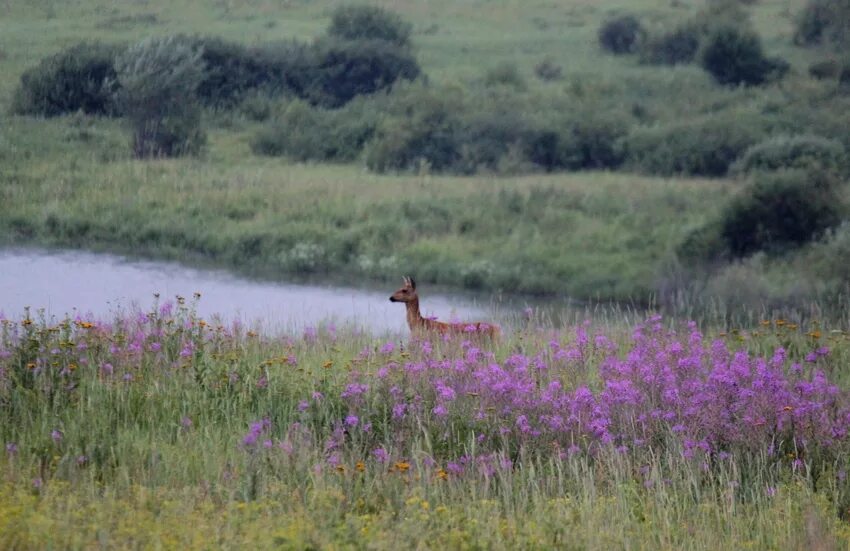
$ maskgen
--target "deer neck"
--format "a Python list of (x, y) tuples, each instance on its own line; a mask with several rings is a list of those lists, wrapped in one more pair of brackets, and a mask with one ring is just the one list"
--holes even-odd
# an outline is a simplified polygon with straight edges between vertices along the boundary
[(413, 300), (406, 303), (407, 318), (407, 322), (410, 329), (414, 330), (422, 326), (424, 322), (419, 309), (419, 302), (418, 298), (414, 298)]

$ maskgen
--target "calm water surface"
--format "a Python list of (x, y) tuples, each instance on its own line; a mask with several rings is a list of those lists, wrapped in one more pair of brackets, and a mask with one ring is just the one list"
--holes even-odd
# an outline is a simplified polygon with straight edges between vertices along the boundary
[[(381, 290), (255, 281), (235, 276), (225, 271), (188, 268), (177, 263), (133, 260), (119, 256), (76, 251), (54, 252), (37, 249), (9, 249), (0, 251), (0, 311), (13, 318), (21, 316), (25, 307), (44, 309), (47, 315), (58, 316), (92, 313), (97, 318), (107, 318), (118, 309), (136, 305), (146, 310), (154, 304), (154, 293), (159, 293), (162, 301), (179, 296), (191, 298), (196, 291), (202, 294), (196, 310), (203, 318), (218, 315), (227, 322), (236, 319), (269, 331), (298, 329), (323, 322), (351, 325), (376, 333), (396, 333), (406, 331), (404, 306), (387, 300), (396, 287), (390, 285)], [(428, 292), (427, 288), (420, 288), (423, 315), (434, 315), (442, 320), (493, 319), (497, 317), (492, 307), (483, 306), (467, 296)]]

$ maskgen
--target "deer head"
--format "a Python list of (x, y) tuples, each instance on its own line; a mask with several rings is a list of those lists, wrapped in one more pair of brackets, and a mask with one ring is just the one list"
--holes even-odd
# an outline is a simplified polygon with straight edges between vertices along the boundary
[(404, 285), (389, 297), (390, 302), (401, 302), (408, 303), (413, 301), (418, 298), (416, 291), (416, 284), (412, 277), (404, 276), (403, 281)]

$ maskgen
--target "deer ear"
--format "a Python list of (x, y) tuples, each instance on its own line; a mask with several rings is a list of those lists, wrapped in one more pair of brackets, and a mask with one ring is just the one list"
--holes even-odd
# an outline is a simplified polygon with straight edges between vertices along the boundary
[(412, 277), (408, 277), (408, 280), (412, 289), (414, 290), (416, 289), (416, 285), (415, 281)]

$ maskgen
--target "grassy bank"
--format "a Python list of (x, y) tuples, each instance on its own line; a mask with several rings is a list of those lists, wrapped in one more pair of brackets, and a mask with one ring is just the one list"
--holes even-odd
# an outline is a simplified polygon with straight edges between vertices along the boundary
[(508, 178), (449, 178), (371, 175), (350, 166), (292, 165), (280, 160), (250, 157), (234, 131), (214, 133), (207, 158), (146, 162), (121, 158), (103, 161), (123, 138), (117, 123), (103, 119), (92, 123), (72, 117), (40, 122), (12, 118), (13, 156), (6, 158), (0, 226), (14, 240), (61, 246), (102, 248), (165, 258), (195, 257), (246, 272), (272, 274), (345, 272), (345, 277), (397, 279), (401, 272), (412, 272), (425, 282), (536, 293), (561, 293), (606, 299), (643, 299), (653, 291), (663, 260), (688, 226), (711, 213), (730, 185), (722, 181), (657, 179), (611, 173), (589, 173)]
[[(191, 1), (126, 5), (89, 0), (69, 3), (10, 1), (1, 6), (0, 33), (7, 38), (0, 54), (0, 227), (6, 242), (106, 250), (171, 259), (187, 259), (273, 277), (294, 274), (394, 280), (402, 273), (414, 273), (421, 281), (478, 289), (642, 302), (673, 297), (689, 309), (696, 297), (759, 308), (762, 302), (783, 305), (839, 294), (847, 276), (831, 259), (841, 256), (848, 231), (826, 246), (818, 242), (795, 254), (751, 257), (717, 269), (706, 282), (683, 278), (674, 251), (688, 233), (712, 218), (745, 183), (723, 179), (663, 178), (608, 172), (563, 173), (554, 175), (451, 177), (420, 175), (376, 176), (363, 169), (363, 158), (346, 165), (303, 165), (253, 154), (250, 145), (267, 122), (274, 122), (288, 106), (285, 98), (268, 98), (229, 110), (206, 109), (203, 116), (210, 144), (199, 158), (159, 161), (132, 161), (126, 121), (77, 114), (48, 119), (9, 115), (6, 109), (22, 74), (42, 58), (85, 39), (124, 44), (146, 37), (183, 33), (216, 36), (250, 45), (293, 39), (307, 41), (324, 33), (333, 2)], [(635, 56), (613, 56), (601, 50), (596, 36), (601, 24), (614, 15), (631, 11), (641, 17), (650, 32), (671, 28), (705, 8), (704, 2), (612, 2), (604, 6), (577, 0), (552, 4), (533, 2), (397, 2), (391, 7), (413, 24), (412, 45), (434, 90), (463, 89), (468, 105), (493, 104), (493, 113), (513, 105), (579, 120), (604, 114), (631, 129), (625, 140), (652, 164), (690, 154), (675, 147), (684, 140), (699, 151), (705, 135), (775, 133), (808, 131), (842, 135), (845, 99), (831, 83), (809, 79), (805, 68), (824, 53), (792, 45), (795, 16), (806, 2), (758, 2), (751, 9), (753, 24), (768, 51), (789, 60), (792, 70), (782, 83), (756, 88), (719, 86), (700, 67), (643, 65)], [(517, 71), (518, 87), (489, 83), (490, 70), (508, 63)], [(547, 80), (534, 76), (543, 61), (559, 66), (561, 78)], [(381, 113), (381, 102), (364, 108)]]
[(845, 547), (848, 543), (847, 433), (848, 334), (818, 325), (800, 327), (775, 319), (756, 327), (706, 331), (651, 320), (634, 328), (602, 320), (560, 330), (538, 325), (533, 314), (525, 327), (497, 344), (460, 340), (386, 342), (321, 327), (296, 335), (261, 335), (199, 319), (181, 305), (164, 304), (149, 311), (117, 313), (112, 320), (40, 320), (19, 315), (0, 324), (0, 439), (6, 448), (0, 460), (0, 546), (12, 548), (207, 548), (211, 547), (354, 548), (602, 548), (621, 547), (676, 549)]

